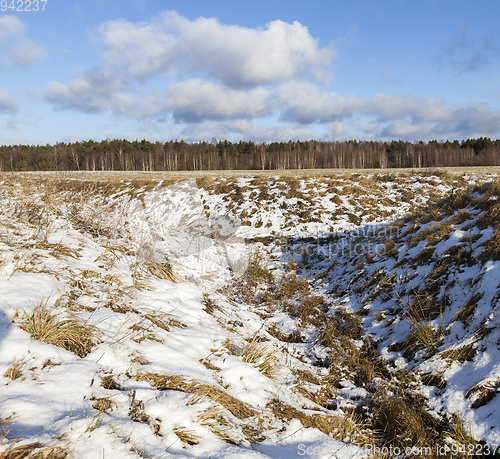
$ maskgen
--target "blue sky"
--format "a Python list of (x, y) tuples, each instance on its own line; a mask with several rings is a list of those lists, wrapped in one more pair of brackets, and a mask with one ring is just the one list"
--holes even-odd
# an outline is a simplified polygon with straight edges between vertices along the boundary
[(12, 0), (1, 2), (0, 21), (0, 144), (37, 144), (114, 138), (194, 141), (217, 139), (248, 140), (262, 142), (317, 139), (404, 140), (459, 139), (482, 136), (500, 139), (500, 0), (346, 0), (289, 1), (217, 1), (90, 0), (78, 2), (51, 0), (38, 2), (38, 11), (17, 11), (35, 7), (35, 1), (15, 0), (16, 12), (11, 10)]

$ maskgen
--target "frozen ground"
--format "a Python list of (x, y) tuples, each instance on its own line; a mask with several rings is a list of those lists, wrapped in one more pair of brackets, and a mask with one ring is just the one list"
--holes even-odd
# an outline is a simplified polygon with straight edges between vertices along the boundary
[[(0, 373), (1, 377), (0, 410), (4, 452), (27, 445), (78, 458), (174, 457), (251, 458), (368, 458), (367, 446), (379, 444), (383, 436), (372, 421), (383, 405), (374, 400), (405, 373), (413, 375), (407, 389), (427, 398), (427, 411), (438, 419), (451, 419), (458, 414), (471, 435), (493, 447), (500, 443), (500, 399), (494, 396), (500, 387), (498, 309), (500, 274), (495, 245), (497, 192), (479, 189), (468, 194), (473, 198), (432, 207), (435, 202), (496, 178), (496, 173), (482, 172), (474, 175), (392, 174), (342, 174), (301, 178), (293, 176), (187, 177), (172, 179), (94, 181), (0, 174)], [(55, 345), (30, 337), (28, 325), (45, 311), (48, 323), (73, 324), (80, 343)], [(385, 371), (364, 379), (339, 356), (342, 348), (359, 354), (370, 341), (386, 363)], [(360, 334), (339, 334), (353, 317)], [(333, 338), (325, 339), (330, 317), (336, 328)], [(405, 220), (405, 214), (423, 209)]]

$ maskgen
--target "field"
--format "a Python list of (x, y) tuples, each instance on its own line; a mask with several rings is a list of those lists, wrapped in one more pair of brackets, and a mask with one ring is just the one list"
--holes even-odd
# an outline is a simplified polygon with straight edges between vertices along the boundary
[(86, 172), (72, 173), (0, 173), (0, 459), (43, 458), (259, 458), (500, 457), (500, 366), (500, 189), (498, 167), (430, 170), (295, 171), (163, 173)]

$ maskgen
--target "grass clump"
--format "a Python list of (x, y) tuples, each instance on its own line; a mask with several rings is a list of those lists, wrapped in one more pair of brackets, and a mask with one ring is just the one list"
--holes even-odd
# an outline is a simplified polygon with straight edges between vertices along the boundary
[(499, 457), (498, 451), (492, 449), (485, 448), (484, 445), (475, 440), (471, 432), (470, 427), (466, 427), (458, 413), (454, 413), (449, 423), (449, 430), (445, 438), (448, 444), (446, 450), (447, 452), (446, 459), (464, 459), (475, 456), (478, 457)]
[(405, 342), (406, 349), (402, 356), (408, 357), (420, 350), (425, 349), (430, 353), (432, 353), (436, 351), (441, 336), (439, 330), (435, 326), (428, 322), (415, 320), (413, 317), (410, 321), (412, 329)]
[(203, 293), (202, 303), (203, 305), (203, 309), (207, 314), (212, 315), (217, 311), (221, 311), (221, 309), (210, 297), (207, 293)]
[(472, 361), (476, 353), (476, 350), (473, 343), (468, 345), (452, 349), (448, 349), (444, 351), (440, 354), (447, 362), (456, 361), (463, 363), (466, 361)]
[(268, 405), (272, 410), (276, 417), (289, 421), (292, 419), (298, 419), (305, 428), (316, 428), (327, 435), (344, 442), (362, 446), (374, 441), (372, 432), (368, 430), (354, 414), (342, 416), (330, 415), (321, 415), (319, 414), (309, 415), (291, 406), (277, 400), (273, 400)]
[(274, 277), (272, 273), (266, 266), (266, 262), (261, 252), (255, 252), (250, 255), (247, 267), (243, 275), (244, 280), (251, 283), (265, 283), (269, 284), (274, 281)]
[(262, 373), (271, 379), (275, 379), (279, 373), (280, 367), (279, 365), (280, 357), (277, 350), (260, 345), (256, 334), (251, 341), (243, 346), (238, 354), (242, 357), (243, 362), (252, 364)]
[(25, 311), (25, 314), (21, 321), (20, 327), (31, 335), (33, 339), (60, 347), (76, 354), (81, 357), (85, 357), (96, 343), (93, 327), (89, 326), (75, 318), (71, 318), (63, 319), (59, 317), (60, 313), (54, 308), (49, 308), (48, 300), (42, 303), (38, 303), (30, 312)]
[(380, 433), (383, 443), (404, 448), (416, 446), (425, 447), (436, 444), (441, 435), (442, 429), (439, 422), (425, 411), (426, 403), (423, 396), (401, 391), (396, 388), (395, 392), (382, 390), (374, 395), (370, 401), (370, 405), (373, 410), (372, 426)]
[(6, 372), (5, 371), (4, 377), (10, 378), (11, 380), (15, 380), (21, 377), (22, 375), (22, 371), (26, 363), (22, 360), (18, 361), (14, 360), (10, 365)]
[(109, 390), (115, 390), (122, 391), (123, 387), (115, 381), (114, 377), (111, 375), (106, 376), (102, 377), (101, 382), (101, 386), (106, 389)]
[(435, 249), (435, 247), (431, 246), (425, 248), (416, 255), (413, 261), (419, 265), (423, 265), (428, 263), (431, 259), (434, 253)]
[[(43, 446), (39, 441), (25, 445), (19, 446), (15, 446), (15, 444), (10, 445), (6, 450), (0, 453), (0, 459), (65, 459), (69, 456), (67, 451), (58, 445), (48, 446)], [(4, 436), (0, 436), (0, 442), (6, 437)]]
[(210, 385), (201, 383), (194, 380), (188, 380), (178, 376), (170, 376), (153, 373), (141, 373), (136, 376), (137, 381), (146, 381), (158, 390), (176, 390), (187, 393), (190, 393), (214, 400), (230, 412), (238, 419), (244, 419), (257, 414), (254, 410), (246, 404), (234, 398), (222, 390)]
[(190, 445), (195, 445), (199, 444), (199, 438), (200, 438), (195, 432), (190, 430), (186, 428), (174, 428), (173, 430), (175, 434), (182, 442), (187, 444)]
[(311, 289), (308, 283), (305, 279), (301, 279), (297, 276), (296, 272), (292, 271), (286, 275), (277, 283), (276, 288), (276, 296), (278, 299), (285, 298), (292, 298), (295, 294), (302, 293), (306, 293)]
[(151, 275), (159, 279), (164, 280), (168, 280), (172, 282), (177, 282), (173, 272), (171, 265), (168, 263), (155, 263), (146, 261), (142, 263), (142, 269)]
[(298, 329), (287, 334), (284, 333), (281, 329), (276, 323), (272, 323), (268, 328), (267, 331), (271, 336), (281, 341), (288, 343), (302, 343), (303, 339), (302, 335)]
[(110, 411), (112, 408), (112, 401), (108, 398), (99, 398), (94, 402), (93, 407), (95, 409), (101, 413)]
[(491, 260), (493, 261), (500, 260), (500, 226), (497, 226), (494, 231), (493, 235), (483, 244), (483, 251), (479, 254), (479, 259), (484, 263)]
[(285, 310), (290, 314), (300, 320), (303, 327), (307, 326), (308, 324), (312, 324), (318, 326), (322, 323), (324, 314), (321, 310), (321, 306), (324, 302), (324, 298), (320, 296), (307, 295), (303, 299), (296, 301), (284, 302)]
[(482, 299), (483, 295), (482, 293), (475, 294), (468, 300), (466, 304), (459, 309), (456, 314), (454, 320), (458, 320), (466, 323), (469, 319), (474, 313), (479, 301)]

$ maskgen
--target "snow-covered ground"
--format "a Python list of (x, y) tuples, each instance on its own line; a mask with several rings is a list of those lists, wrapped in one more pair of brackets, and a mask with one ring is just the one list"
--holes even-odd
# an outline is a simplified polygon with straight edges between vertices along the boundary
[[(428, 413), (441, 419), (458, 414), (474, 438), (494, 447), (500, 443), (500, 398), (494, 396), (500, 387), (498, 308), (500, 276), (498, 256), (485, 259), (486, 241), (495, 235), (497, 192), (477, 189), (475, 202), (454, 199), (462, 189), (495, 179), (497, 174), (485, 172), (476, 175), (390, 174), (342, 174), (302, 178), (290, 176), (191, 177), (142, 180), (115, 177), (107, 183), (66, 176), (0, 174), (0, 421), (5, 435), (0, 451), (35, 443), (80, 458), (174, 457), (251, 458), (363, 458), (382, 436), (368, 424), (381, 407), (373, 401), (382, 391), (384, 377), (393, 384), (404, 372), (413, 374), (410, 390), (427, 398)], [(361, 333), (347, 333), (343, 348), (362, 351), (369, 341), (384, 359), (388, 376), (374, 370), (373, 378), (363, 379), (340, 356), (341, 329), (354, 317)], [(80, 344), (49, 344), (52, 335), (33, 340), (28, 326), (44, 313), (48, 324), (72, 325)], [(325, 339), (329, 319), (336, 324), (335, 338)], [(451, 195), (455, 207), (432, 204)], [(406, 214), (424, 208), (424, 212), (404, 220)]]

